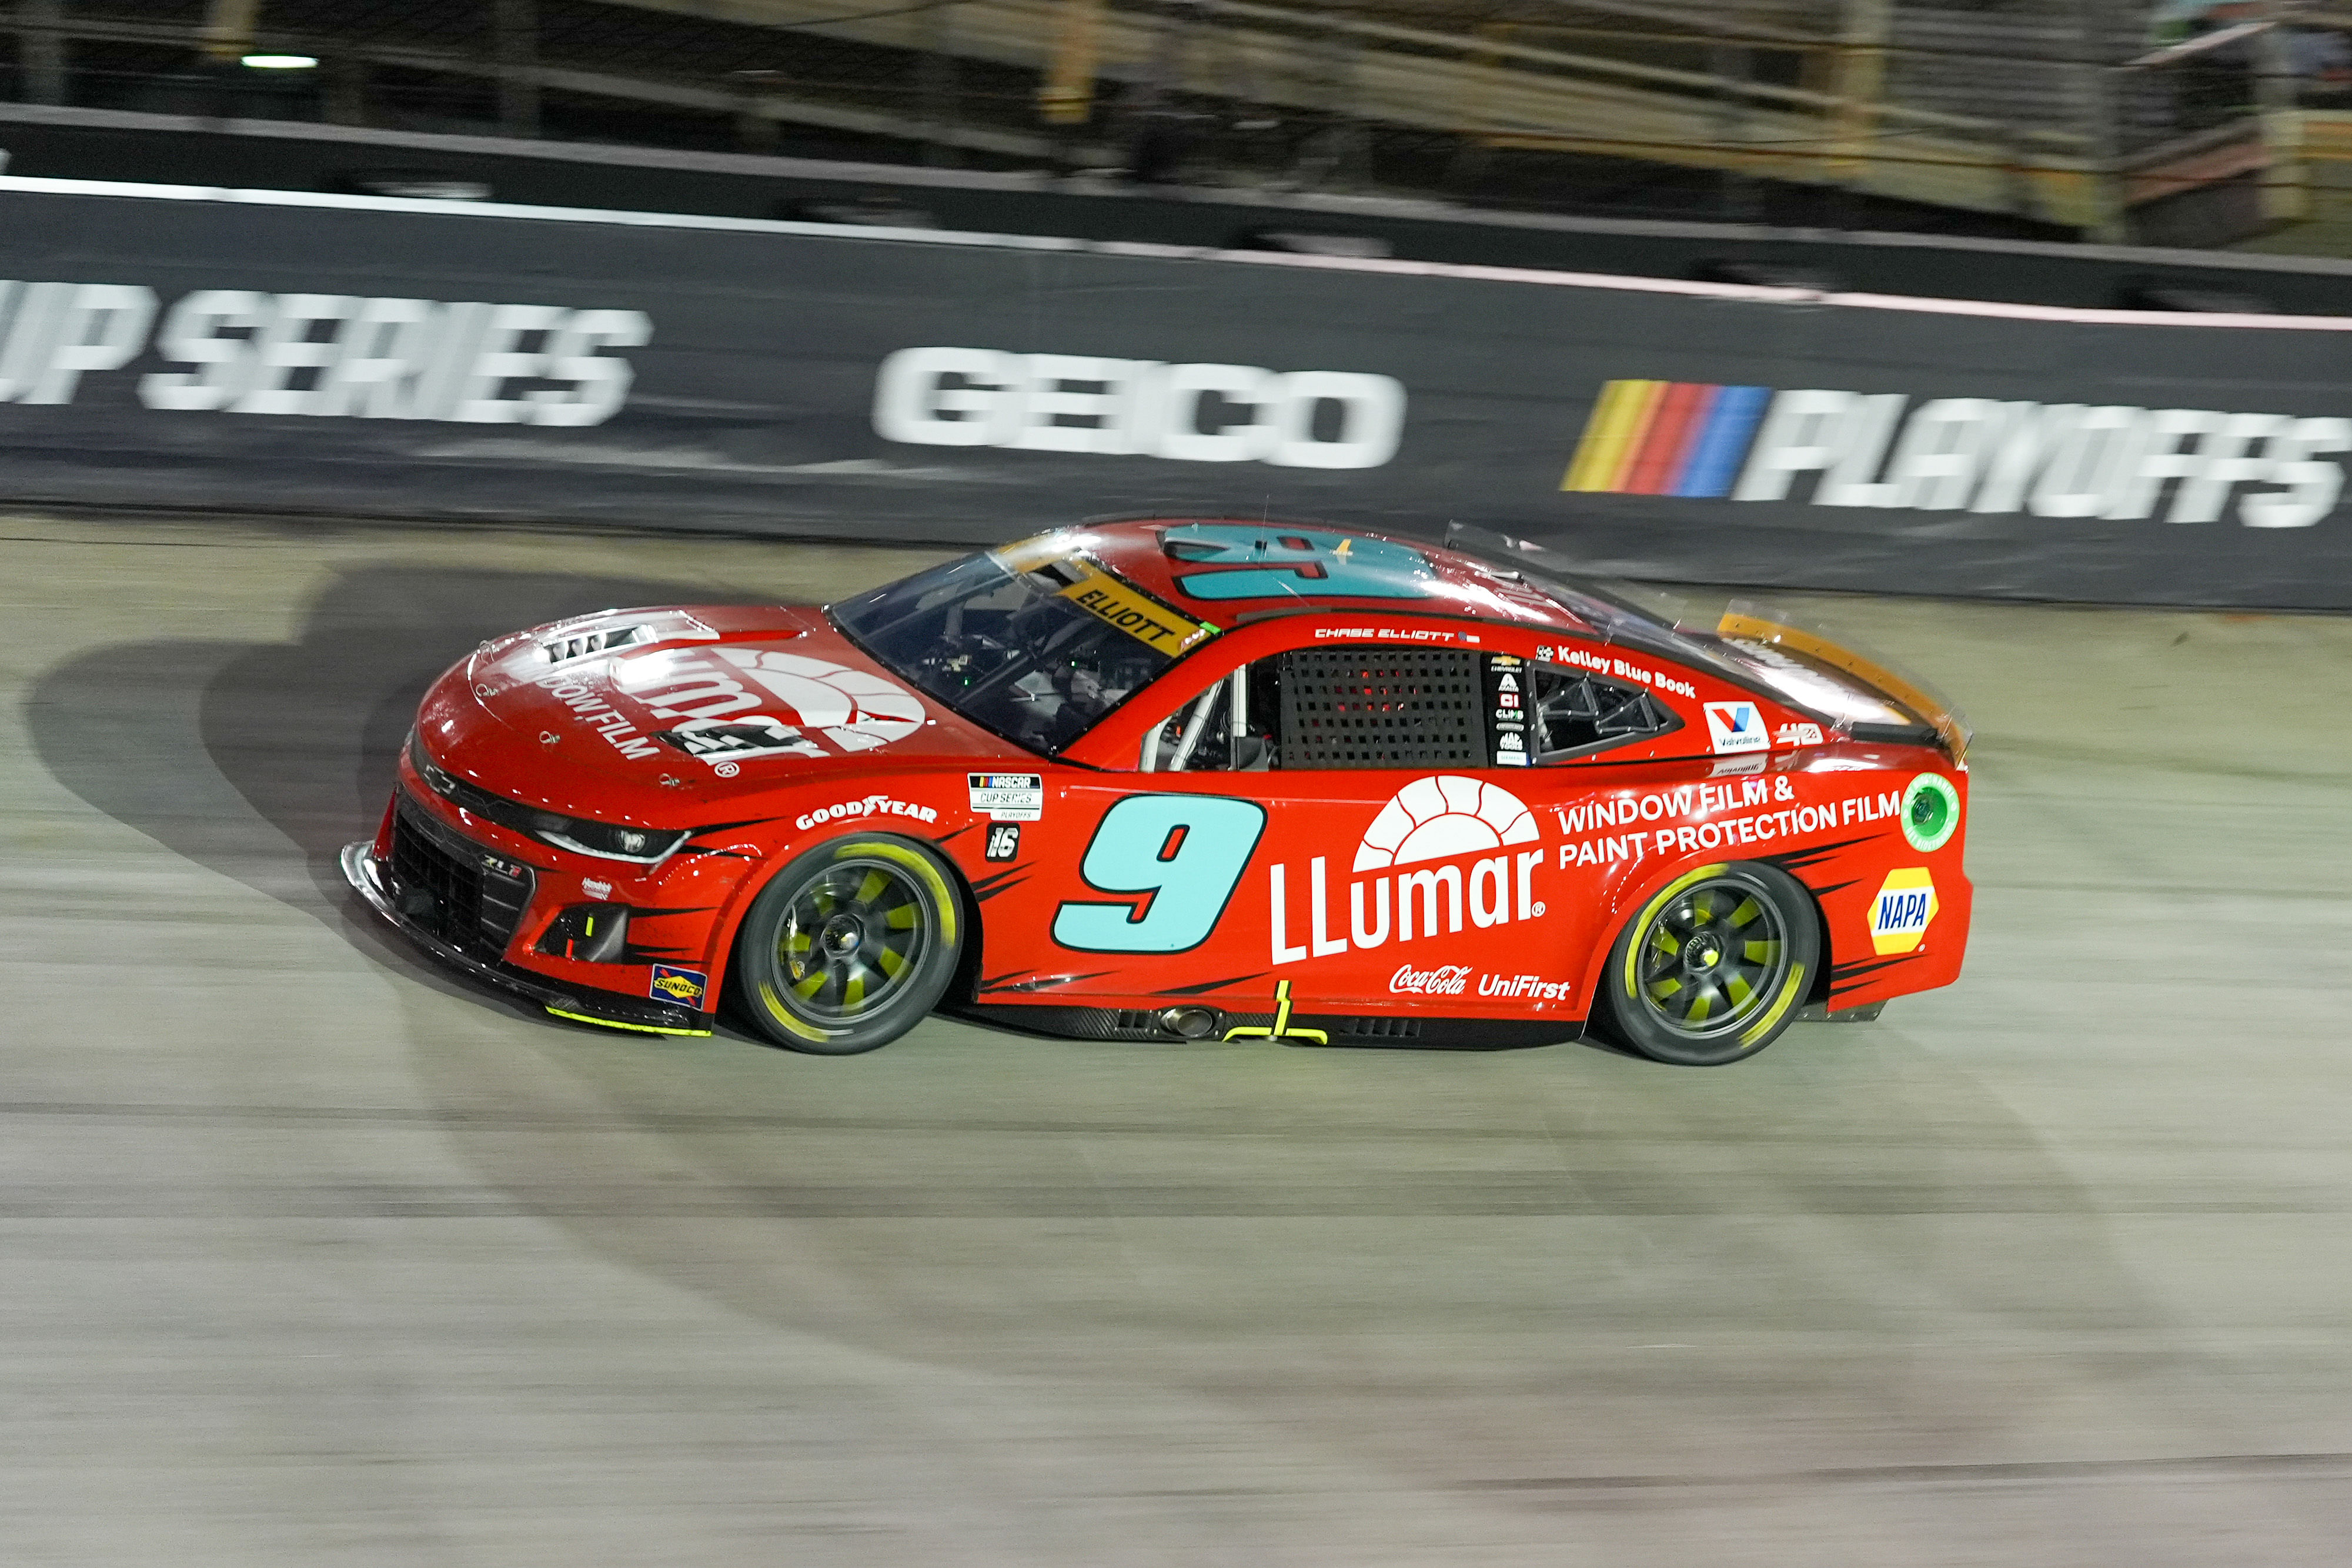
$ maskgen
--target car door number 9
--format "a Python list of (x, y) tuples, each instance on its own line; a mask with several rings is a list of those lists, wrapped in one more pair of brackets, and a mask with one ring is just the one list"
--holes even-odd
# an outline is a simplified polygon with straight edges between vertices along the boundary
[(1079, 872), (1090, 889), (1120, 896), (1118, 902), (1074, 901), (1061, 903), (1053, 924), (1053, 939), (1063, 947), (1085, 951), (1131, 953), (1176, 953), (1196, 946), (1211, 934), (1231, 899), (1265, 825), (1265, 808), (1249, 800), (1189, 795), (1129, 795), (1107, 810), (1083, 856)]

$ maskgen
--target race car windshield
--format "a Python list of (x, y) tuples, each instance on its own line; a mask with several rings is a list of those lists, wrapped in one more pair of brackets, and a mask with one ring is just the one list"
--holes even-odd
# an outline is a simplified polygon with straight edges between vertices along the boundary
[(1076, 552), (1029, 543), (964, 558), (828, 608), (836, 624), (882, 664), (966, 717), (1033, 751), (1055, 755), (1217, 629), (1172, 612)]

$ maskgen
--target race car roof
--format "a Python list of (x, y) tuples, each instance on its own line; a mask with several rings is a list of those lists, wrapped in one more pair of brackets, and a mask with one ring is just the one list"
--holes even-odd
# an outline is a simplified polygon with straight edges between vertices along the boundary
[(1510, 570), (1430, 544), (1317, 525), (1211, 518), (1159, 518), (1065, 528), (1003, 547), (995, 554), (1011, 570), (1024, 570), (1084, 555), (1154, 596), (1212, 620), (1292, 609), (1336, 608), (1475, 616), (1572, 632), (1592, 631), (1587, 621)]

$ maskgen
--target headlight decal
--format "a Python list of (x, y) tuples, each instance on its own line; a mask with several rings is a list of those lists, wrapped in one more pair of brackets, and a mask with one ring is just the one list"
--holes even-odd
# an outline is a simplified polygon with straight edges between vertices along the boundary
[(413, 768), (430, 789), (460, 809), (544, 843), (579, 854), (648, 866), (660, 864), (690, 836), (688, 831), (648, 829), (572, 817), (537, 809), (498, 795), (453, 774), (433, 761), (419, 733), (412, 729), (407, 748)]

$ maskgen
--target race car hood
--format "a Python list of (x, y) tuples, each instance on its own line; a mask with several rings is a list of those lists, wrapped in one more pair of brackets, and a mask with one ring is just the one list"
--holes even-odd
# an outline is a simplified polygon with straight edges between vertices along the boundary
[[(813, 608), (691, 606), (612, 612), (533, 629), (485, 644), (427, 698), (424, 729), (440, 763), (495, 789), (516, 782), (483, 775), (529, 773), (540, 800), (565, 794), (560, 776), (576, 769), (649, 791), (646, 807), (684, 793), (706, 803), (816, 780), (857, 759), (897, 767), (929, 759), (1003, 761), (1034, 758), (925, 697), (866, 657)], [(501, 730), (498, 744), (481, 731), (484, 717)]]

